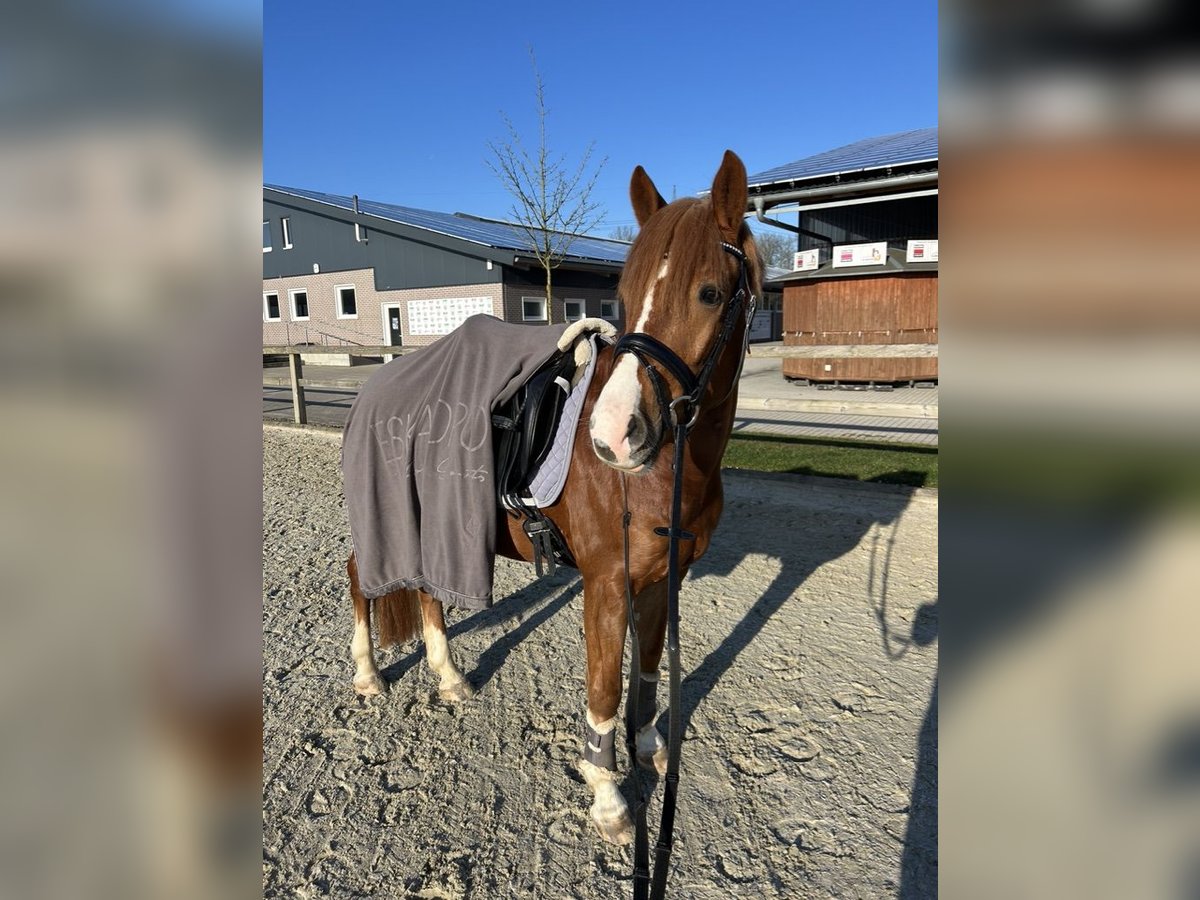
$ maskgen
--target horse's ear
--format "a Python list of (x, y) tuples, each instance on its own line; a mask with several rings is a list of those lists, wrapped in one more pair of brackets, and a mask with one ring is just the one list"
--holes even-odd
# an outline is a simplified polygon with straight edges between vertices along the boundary
[(725, 240), (736, 245), (747, 204), (748, 189), (746, 169), (739, 157), (730, 150), (726, 150), (720, 167), (714, 179), (711, 194), (712, 204), (718, 228)]
[(638, 165), (634, 170), (631, 178), (630, 191), (631, 202), (639, 227), (644, 226), (647, 220), (656, 212), (667, 204), (642, 166)]

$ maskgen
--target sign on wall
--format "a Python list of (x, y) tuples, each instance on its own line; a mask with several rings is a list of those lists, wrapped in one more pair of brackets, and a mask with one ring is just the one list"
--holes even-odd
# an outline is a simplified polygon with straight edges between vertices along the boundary
[(794, 253), (794, 260), (793, 271), (808, 271), (817, 269), (819, 265), (819, 249), (811, 249)]
[(462, 324), (470, 316), (478, 314), (495, 315), (493, 297), (477, 297), (413, 300), (408, 301), (409, 333), (413, 335), (446, 335)]
[(909, 240), (907, 246), (906, 262), (938, 262), (938, 240)]
[(887, 242), (882, 242), (848, 245), (838, 245), (833, 248), (833, 267), (840, 267), (874, 265), (882, 265), (886, 263), (887, 257)]

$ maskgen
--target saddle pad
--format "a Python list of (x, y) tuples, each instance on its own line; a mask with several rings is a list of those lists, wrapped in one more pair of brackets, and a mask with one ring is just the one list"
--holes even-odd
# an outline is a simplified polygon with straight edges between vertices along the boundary
[(547, 455), (530, 481), (530, 490), (526, 502), (541, 508), (552, 505), (559, 497), (565, 484), (577, 431), (577, 425), (587, 391), (595, 369), (601, 337), (593, 333), (589, 338), (591, 352), (583, 374), (565, 402), (552, 445)]

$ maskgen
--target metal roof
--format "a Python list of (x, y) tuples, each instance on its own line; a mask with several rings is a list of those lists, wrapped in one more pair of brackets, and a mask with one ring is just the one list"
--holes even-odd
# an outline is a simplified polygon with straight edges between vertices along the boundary
[[(360, 213), (497, 249), (505, 249), (531, 255), (534, 251), (530, 237), (521, 226), (511, 223), (479, 218), (462, 213), (446, 213), (406, 207), (358, 198), (358, 208)], [(629, 242), (579, 235), (572, 241), (566, 258), (620, 264), (624, 264), (629, 247)], [(264, 183), (264, 188), (353, 212), (354, 202), (352, 197)]]
[(752, 189), (783, 182), (790, 182), (812, 178), (862, 172), (872, 169), (922, 162), (935, 162), (938, 158), (938, 129), (934, 127), (908, 131), (865, 139), (751, 175), (748, 180)]

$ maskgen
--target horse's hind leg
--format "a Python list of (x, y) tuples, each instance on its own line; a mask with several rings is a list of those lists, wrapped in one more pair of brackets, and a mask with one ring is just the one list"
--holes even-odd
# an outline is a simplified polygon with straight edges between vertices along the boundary
[(375, 663), (370, 630), (370, 601), (362, 594), (358, 581), (355, 558), (351, 554), (347, 566), (354, 611), (354, 631), (350, 646), (351, 654), (356, 666), (353, 682), (354, 690), (362, 696), (371, 696), (383, 693), (386, 688)]
[(421, 609), (427, 665), (440, 677), (439, 696), (447, 702), (455, 703), (474, 697), (475, 691), (453, 662), (449, 649), (442, 603), (424, 592), (420, 592)]

